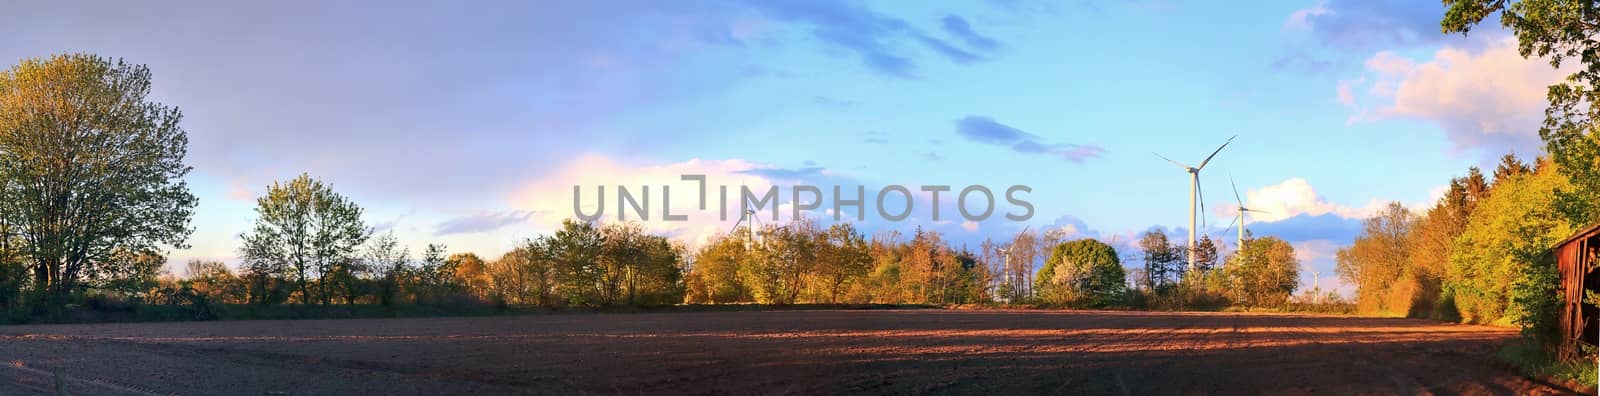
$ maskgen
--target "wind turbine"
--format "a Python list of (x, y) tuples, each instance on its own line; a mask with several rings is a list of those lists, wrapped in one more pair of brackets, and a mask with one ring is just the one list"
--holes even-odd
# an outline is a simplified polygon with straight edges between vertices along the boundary
[[(1015, 241), (1014, 241), (1001, 252), (1004, 264), (1005, 270), (1009, 277), (1017, 274), (1012, 272), (1012, 268), (1010, 262), (1010, 257), (1013, 256), (1013, 252), (1015, 248)], [(1019, 279), (1011, 279), (1013, 290), (1013, 294), (1021, 295), (1022, 292), (1017, 291), (1017, 287), (1024, 287), (1016, 283), (1021, 282), (1025, 282), (1027, 277), (1022, 275)], [(1032, 225), (1027, 225), (1018, 235), (1019, 237), (1025, 234)]]
[(1310, 301), (1314, 303), (1321, 303), (1321, 300), (1323, 293), (1320, 289), (1320, 273), (1315, 268), (1308, 263), (1305, 266), (1313, 276), (1313, 287), (1310, 292), (1312, 294), (1310, 297)]
[[(1193, 272), (1196, 268), (1197, 262), (1193, 252), (1196, 245), (1196, 228), (1197, 206), (1203, 213), (1203, 196), (1199, 182), (1199, 173), (1209, 162), (1218, 153), (1236, 137), (1236, 135), (1230, 138), (1197, 166), (1190, 166), (1168, 158), (1155, 153), (1155, 155), (1183, 169), (1190, 174), (1191, 188), (1189, 211), (1188, 244), (1188, 269)], [(1203, 216), (1200, 221), (1204, 221)]]
[[(1233, 179), (1230, 174), (1230, 183), (1238, 205), (1238, 213), (1234, 221), (1240, 225), (1238, 233), (1238, 243), (1237, 248), (1242, 249), (1246, 231), (1247, 221), (1247, 214), (1251, 212), (1271, 214), (1269, 212), (1257, 209), (1252, 209), (1245, 207), (1239, 194)], [(1228, 228), (1232, 228), (1233, 223), (1231, 222)], [(1226, 232), (1227, 228), (1223, 231)]]
[[(748, 202), (741, 198), (740, 200), (741, 216), (740, 218), (729, 231), (730, 235), (743, 223), (748, 219), (749, 223), (744, 225), (747, 225), (748, 238), (746, 242), (746, 249), (750, 249), (750, 243), (756, 242), (757, 233), (756, 226), (759, 216), (756, 216), (756, 211), (748, 207)], [(740, 185), (745, 186), (745, 180), (741, 179)]]

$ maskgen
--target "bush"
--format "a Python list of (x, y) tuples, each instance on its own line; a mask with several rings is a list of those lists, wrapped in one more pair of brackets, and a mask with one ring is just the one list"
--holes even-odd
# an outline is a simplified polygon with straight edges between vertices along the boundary
[(133, 309), (133, 305), (126, 296), (119, 293), (101, 292), (92, 292), (85, 295), (83, 299), (84, 306), (95, 311), (106, 312), (131, 312)]
[(1128, 292), (1125, 304), (1132, 309), (1167, 311), (1216, 311), (1224, 309), (1230, 305), (1231, 301), (1225, 293), (1187, 282), (1176, 285), (1158, 287), (1154, 290), (1144, 289)]
[(1114, 248), (1102, 242), (1092, 239), (1080, 239), (1057, 245), (1045, 265), (1036, 275), (1036, 283), (1040, 295), (1046, 302), (1071, 306), (1083, 306), (1100, 307), (1124, 303), (1124, 294), (1126, 290), (1126, 275)]

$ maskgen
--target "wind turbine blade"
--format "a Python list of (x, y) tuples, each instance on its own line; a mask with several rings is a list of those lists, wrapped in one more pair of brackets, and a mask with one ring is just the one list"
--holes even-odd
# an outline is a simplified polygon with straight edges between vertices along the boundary
[(1233, 192), (1236, 198), (1236, 201), (1239, 205), (1242, 210), (1243, 206), (1242, 199), (1238, 193), (1236, 184), (1230, 173), (1230, 185), (1232, 186)]
[(1243, 213), (1241, 213), (1232, 219), (1229, 225), (1222, 231), (1222, 234), (1226, 234), (1235, 224), (1237, 224), (1240, 219), (1243, 215)]
[[(1006, 248), (1006, 253), (1008, 256), (1013, 253), (1014, 248), (1016, 247), (1014, 242)], [(1031, 226), (1029, 223), (1018, 235), (1019, 237), (1025, 234)]]
[(1199, 197), (1199, 202), (1200, 210), (1197, 214), (1200, 216), (1201, 224), (1201, 228), (1204, 229), (1206, 224), (1205, 203), (1202, 184), (1196, 182), (1195, 186), (1197, 193)]
[(1191, 168), (1184, 164), (1179, 162), (1160, 155), (1160, 154), (1152, 152), (1156, 156), (1165, 160), (1181, 168), (1187, 170)]
[(1236, 135), (1231, 137), (1222, 145), (1215, 151), (1203, 161), (1200, 164), (1196, 169), (1203, 169), (1209, 161), (1231, 142), (1231, 141), (1238, 136)]

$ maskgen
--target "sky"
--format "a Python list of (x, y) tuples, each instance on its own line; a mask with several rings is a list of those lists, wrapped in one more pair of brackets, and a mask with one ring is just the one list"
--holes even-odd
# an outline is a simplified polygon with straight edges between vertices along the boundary
[[(199, 200), (189, 247), (168, 252), (175, 271), (191, 258), (238, 263), (239, 236), (254, 222), (254, 201), (271, 182), (309, 173), (360, 204), (375, 232), (393, 232), (416, 251), (430, 242), (492, 258), (574, 216), (573, 188), (651, 187), (657, 216), (644, 226), (692, 245), (735, 225), (712, 208), (701, 212), (684, 174), (705, 174), (710, 189), (779, 186), (783, 196), (796, 184), (843, 185), (846, 200), (862, 185), (870, 196), (886, 185), (906, 185), (917, 196), (910, 219), (894, 223), (874, 216), (858, 222), (867, 231), (931, 229), (974, 249), (984, 238), (1006, 239), (1025, 228), (1102, 239), (1126, 249), (1139, 233), (1157, 228), (1181, 240), (1188, 227), (1188, 174), (1152, 153), (1193, 165), (1237, 135), (1202, 171), (1204, 232), (1230, 242), (1237, 205), (1230, 179), (1247, 207), (1266, 211), (1250, 218), (1250, 232), (1289, 240), (1304, 263), (1302, 283), (1349, 291), (1333, 274), (1334, 253), (1358, 234), (1361, 219), (1391, 200), (1422, 209), (1440, 196), (1449, 179), (1510, 152), (1536, 156), (1545, 86), (1565, 75), (1544, 61), (1518, 57), (1513, 37), (1492, 23), (1464, 36), (1439, 34), (1440, 2), (1274, 1), (1220, 8), (1197, 2), (1003, 0), (946, 2), (793, 0), (523, 2), (296, 1), (239, 3), (191, 1), (101, 2), (22, 0), (0, 11), (0, 59), (8, 66), (27, 58), (82, 51), (150, 66), (154, 75), (152, 100), (181, 109), (190, 141), (188, 182)], [(984, 185), (997, 193), (997, 213), (1020, 211), (1003, 200), (1007, 186), (1027, 185), (1032, 219), (967, 221), (956, 215), (950, 197), (968, 185)], [(954, 186), (941, 200), (942, 219), (933, 220), (926, 185)], [(660, 222), (660, 209), (669, 206), (688, 221)], [(831, 223), (831, 206), (808, 213)]]

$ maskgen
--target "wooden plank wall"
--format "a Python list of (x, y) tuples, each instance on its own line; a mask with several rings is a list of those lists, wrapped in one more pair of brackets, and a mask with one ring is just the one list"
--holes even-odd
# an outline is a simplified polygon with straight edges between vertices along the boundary
[(1596, 320), (1591, 313), (1586, 313), (1583, 308), (1585, 281), (1594, 269), (1594, 249), (1600, 246), (1595, 246), (1595, 240), (1600, 238), (1600, 233), (1591, 232), (1591, 235), (1576, 238), (1557, 248), (1556, 254), (1561, 281), (1561, 287), (1563, 298), (1560, 316), (1562, 334), (1564, 341), (1560, 352), (1569, 358), (1580, 360), (1579, 345), (1586, 337), (1585, 330), (1588, 324)]

